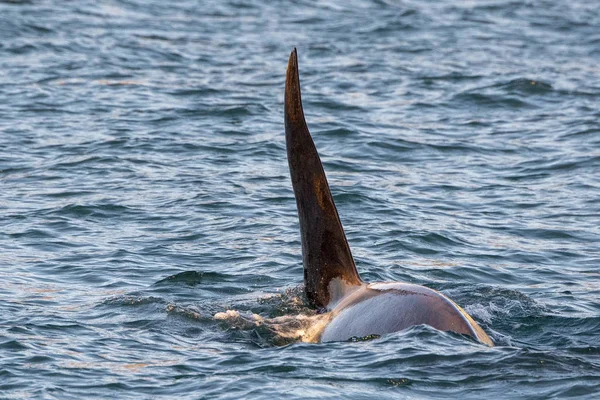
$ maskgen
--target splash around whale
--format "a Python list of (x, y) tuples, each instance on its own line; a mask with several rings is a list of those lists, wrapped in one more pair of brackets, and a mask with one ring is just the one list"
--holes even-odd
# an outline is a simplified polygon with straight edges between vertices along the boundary
[(459, 306), (443, 294), (427, 287), (401, 282), (367, 283), (362, 281), (357, 270), (318, 154), (305, 120), (301, 97), (297, 53), (295, 48), (289, 58), (286, 75), (284, 115), (287, 153), (291, 179), (298, 210), (302, 246), (305, 292), (311, 306), (324, 311), (311, 331), (310, 341), (330, 342), (395, 332), (417, 325), (427, 325), (442, 331), (450, 331), (467, 335), (486, 345), (493, 346), (493, 342), (478, 324)]

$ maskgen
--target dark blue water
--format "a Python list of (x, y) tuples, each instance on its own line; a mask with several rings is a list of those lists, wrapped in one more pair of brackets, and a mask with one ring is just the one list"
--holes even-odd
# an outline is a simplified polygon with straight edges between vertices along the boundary
[[(12, 1), (0, 1), (0, 398), (180, 398), (304, 398), (396, 399), (401, 398), (600, 398), (600, 9), (594, 1), (303, 1), (292, 4), (281, 1)], [(361, 274), (366, 281), (407, 281), (438, 289), (466, 308), (498, 345), (488, 349), (467, 338), (421, 326), (374, 340), (323, 344), (302, 343), (301, 336), (315, 315), (303, 302), (300, 242), (295, 204), (287, 167), (283, 129), (283, 87), (288, 54), (297, 45), (305, 111)]]

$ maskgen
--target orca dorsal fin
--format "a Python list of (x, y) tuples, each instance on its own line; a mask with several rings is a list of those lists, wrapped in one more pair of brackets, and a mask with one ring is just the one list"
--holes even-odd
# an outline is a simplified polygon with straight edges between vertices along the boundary
[(333, 200), (322, 164), (306, 124), (302, 106), (297, 56), (295, 47), (289, 58), (286, 76), (284, 111), (287, 153), (291, 178), (297, 205), (300, 225), (304, 271), (305, 292), (310, 302), (315, 306), (321, 308), (337, 300), (344, 291), (338, 284), (355, 286), (362, 283), (358, 273), (335, 205)]

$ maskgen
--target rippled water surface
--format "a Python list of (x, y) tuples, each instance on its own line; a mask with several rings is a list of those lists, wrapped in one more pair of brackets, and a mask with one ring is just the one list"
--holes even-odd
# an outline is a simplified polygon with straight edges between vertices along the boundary
[[(84, 1), (0, 0), (0, 398), (182, 398), (354, 398), (501, 398), (600, 397), (600, 7), (594, 1), (299, 1)], [(373, 340), (323, 344), (302, 343), (297, 336), (317, 317), (305, 304), (301, 286), (303, 273), (295, 202), (288, 173), (283, 128), (283, 87), (288, 54), (298, 47), (305, 111), (362, 277), (369, 281), (408, 281), (440, 290), (468, 310), (498, 345), (490, 349), (461, 336), (421, 326)]]

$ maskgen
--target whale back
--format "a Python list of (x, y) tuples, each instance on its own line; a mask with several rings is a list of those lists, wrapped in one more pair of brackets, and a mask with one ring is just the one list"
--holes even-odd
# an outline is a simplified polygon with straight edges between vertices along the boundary
[(359, 338), (371, 335), (381, 335), (400, 331), (415, 325), (429, 325), (441, 331), (450, 331), (471, 336), (480, 342), (489, 346), (493, 346), (493, 342), (478, 324), (459, 306), (443, 294), (432, 289), (418, 285), (398, 282), (386, 282), (366, 285), (353, 292), (341, 301), (331, 312), (331, 320), (324, 328), (320, 335), (320, 342), (343, 341), (355, 337)]
[(308, 300), (316, 307), (323, 308), (336, 301), (345, 292), (346, 286), (358, 286), (362, 283), (356, 268), (326, 177), (323, 167), (305, 120), (302, 106), (296, 48), (289, 57), (286, 78), (284, 110), (287, 154), (292, 184), (296, 200), (301, 234), (305, 289)]

